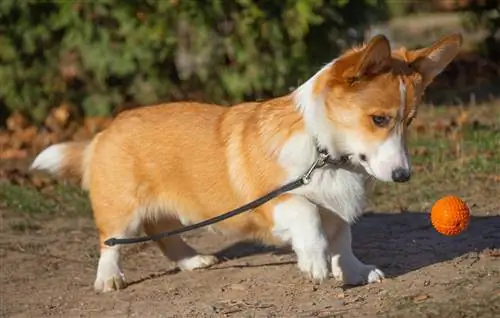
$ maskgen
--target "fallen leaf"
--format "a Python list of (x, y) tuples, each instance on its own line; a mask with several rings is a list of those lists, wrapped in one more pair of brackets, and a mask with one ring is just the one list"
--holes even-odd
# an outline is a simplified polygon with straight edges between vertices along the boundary
[(1, 180), (5, 180), (12, 184), (19, 185), (25, 185), (29, 182), (27, 174), (21, 170), (17, 168), (12, 168), (10, 169), (1, 170), (0, 173), (0, 178)]
[(445, 123), (441, 120), (439, 120), (434, 126), (434, 130), (435, 130), (439, 132), (443, 132), (447, 130), (448, 126), (449, 125)]
[(62, 104), (61, 106), (51, 109), (49, 114), (45, 120), (44, 125), (52, 131), (57, 132), (61, 132), (67, 124), (70, 117), (70, 107), (66, 104)]
[(468, 112), (462, 109), (460, 109), (460, 112), (456, 120), (456, 122), (459, 127), (463, 127), (467, 122), (469, 117)]
[(22, 114), (18, 112), (14, 112), (14, 113), (10, 115), (7, 119), (6, 124), (8, 130), (12, 131), (16, 131), (20, 130), (24, 128), (28, 125), (28, 121), (27, 120)]
[(493, 257), (500, 257), (500, 249), (492, 249), (494, 250), (489, 250), (486, 254), (488, 255), (486, 256)]
[(28, 154), (26, 150), (22, 149), (14, 149), (10, 148), (12, 149), (7, 149), (1, 152), (0, 155), (0, 159), (5, 159), (3, 160), (12, 159), (21, 159), (26, 158)]
[(38, 130), (35, 126), (30, 126), (22, 130), (18, 130), (14, 132), (11, 136), (10, 145), (11, 143), (11, 148), (18, 149), (22, 148), (24, 146), (30, 145), (33, 141), (36, 135)]
[(65, 104), (62, 104), (62, 105), (58, 107), (53, 110), (53, 115), (54, 117), (61, 126), (62, 126), (66, 125), (70, 117), (70, 109), (69, 105)]
[(429, 154), (429, 151), (427, 147), (421, 146), (412, 149), (412, 155), (417, 156), (425, 156)]
[(426, 132), (427, 128), (426, 127), (423, 123), (418, 123), (420, 124), (415, 125), (415, 130), (416, 132), (421, 134)]
[(9, 144), (11, 138), (11, 134), (9, 132), (5, 131), (0, 131), (0, 149), (1, 149), (5, 147)]
[(231, 289), (233, 290), (236, 290), (243, 291), (248, 289), (248, 287), (242, 284), (233, 284), (227, 287)]
[(490, 176), (490, 177), (493, 181), (500, 182), (500, 175), (492, 175), (494, 176)]
[(418, 172), (422, 172), (426, 170), (426, 167), (423, 165), (414, 165), (412, 169), (413, 171)]
[(421, 294), (423, 295), (419, 295), (413, 298), (413, 300), (415, 303), (419, 303), (424, 301), (430, 298), (430, 296), (426, 294)]

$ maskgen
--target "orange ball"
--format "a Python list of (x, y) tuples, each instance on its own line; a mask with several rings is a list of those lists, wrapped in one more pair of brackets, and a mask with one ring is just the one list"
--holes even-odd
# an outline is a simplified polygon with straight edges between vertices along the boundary
[(451, 236), (456, 235), (464, 231), (468, 227), (470, 218), (470, 212), (468, 207), (464, 201), (455, 196), (445, 196), (437, 201), (431, 209), (431, 222), (434, 228), (440, 233), (444, 235)]

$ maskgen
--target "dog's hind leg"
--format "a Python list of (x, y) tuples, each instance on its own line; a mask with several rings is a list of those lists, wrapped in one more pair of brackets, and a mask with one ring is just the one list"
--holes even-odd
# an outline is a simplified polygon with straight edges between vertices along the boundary
[[(177, 263), (178, 267), (182, 270), (192, 270), (211, 266), (217, 263), (218, 261), (217, 257), (212, 255), (200, 255), (190, 246), (186, 243), (180, 235), (176, 235), (161, 239), (156, 242), (163, 254), (171, 260)], [(162, 217), (158, 219), (144, 220), (144, 229), (147, 235), (152, 235), (182, 227), (182, 225), (178, 220), (171, 217)]]

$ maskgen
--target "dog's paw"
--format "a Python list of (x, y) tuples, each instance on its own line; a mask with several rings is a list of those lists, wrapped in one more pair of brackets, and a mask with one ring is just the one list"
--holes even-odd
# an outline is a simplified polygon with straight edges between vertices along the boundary
[(198, 255), (178, 261), (178, 265), (181, 270), (191, 271), (197, 269), (206, 268), (218, 263), (219, 259), (215, 256), (211, 255)]
[(326, 279), (330, 275), (328, 258), (325, 254), (320, 252), (314, 253), (298, 253), (298, 265), (299, 269), (307, 275), (312, 280), (321, 282)]
[(124, 289), (127, 285), (123, 275), (119, 274), (121, 275), (117, 275), (105, 278), (97, 278), (94, 283), (94, 288), (96, 292), (110, 292), (119, 290)]
[(341, 267), (337, 265), (332, 265), (332, 273), (334, 277), (338, 280), (343, 281), (344, 284), (349, 285), (364, 285), (362, 284), (381, 282), (385, 277), (384, 273), (373, 265), (368, 265), (364, 264), (357, 260), (349, 264)]

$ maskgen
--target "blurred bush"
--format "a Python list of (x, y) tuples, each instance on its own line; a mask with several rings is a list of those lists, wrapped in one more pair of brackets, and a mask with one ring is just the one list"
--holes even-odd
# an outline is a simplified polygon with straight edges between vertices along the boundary
[(64, 104), (69, 106), (75, 113), (86, 116), (104, 116), (118, 110), (124, 105), (138, 105), (184, 99), (201, 100), (225, 104), (238, 102), (250, 98), (263, 98), (287, 92), (291, 86), (295, 86), (353, 42), (362, 41), (364, 28), (367, 24), (386, 18), (384, 0), (238, 0), (232, 1), (164, 0), (126, 1), (111, 0), (89, 1), (31, 1), (1, 0), (0, 5), (0, 104), (2, 118), (14, 111), (20, 111), (37, 123), (42, 122), (50, 109)]

